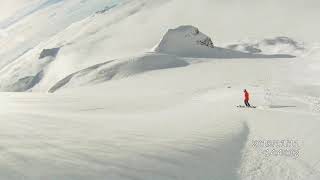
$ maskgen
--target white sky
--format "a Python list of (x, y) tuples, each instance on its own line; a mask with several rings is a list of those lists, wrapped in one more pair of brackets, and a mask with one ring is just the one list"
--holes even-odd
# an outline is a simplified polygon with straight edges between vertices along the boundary
[(35, 0), (1, 0), (0, 6), (1, 4), (0, 13), (0, 21), (5, 19), (14, 14), (15, 12), (24, 7), (29, 3)]
[[(199, 27), (202, 31), (207, 32), (213, 31), (209, 36), (221, 38), (224, 41), (230, 39), (238, 39), (241, 37), (247, 37), (248, 34), (252, 36), (267, 35), (271, 36), (276, 35), (283, 35), (305, 39), (320, 39), (320, 26), (318, 22), (320, 18), (320, 0), (200, 0), (170, 0), (173, 5), (166, 9), (162, 9), (161, 16), (170, 16), (167, 21), (183, 24), (192, 24)], [(18, 10), (41, 0), (1, 0), (0, 7), (0, 21), (9, 16), (14, 14)], [(149, 0), (157, 2), (165, 0)], [(150, 18), (154, 18), (154, 14), (151, 14)]]

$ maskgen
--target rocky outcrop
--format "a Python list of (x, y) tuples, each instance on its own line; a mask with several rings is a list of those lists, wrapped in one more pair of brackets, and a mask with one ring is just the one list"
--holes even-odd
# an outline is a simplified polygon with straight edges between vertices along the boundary
[(60, 46), (59, 48), (45, 49), (44, 48), (40, 54), (39, 59), (45, 58), (46, 57), (50, 57), (55, 58), (58, 54), (60, 50)]

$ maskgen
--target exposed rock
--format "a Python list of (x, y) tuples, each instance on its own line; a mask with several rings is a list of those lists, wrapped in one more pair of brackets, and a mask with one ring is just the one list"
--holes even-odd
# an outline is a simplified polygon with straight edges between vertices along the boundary
[(117, 6), (118, 5), (113, 5), (111, 6), (107, 6), (103, 9), (99, 11), (96, 12), (96, 14), (103, 14), (110, 10), (111, 9)]
[(45, 49), (44, 48), (40, 54), (39, 60), (40, 59), (47, 57), (50, 57), (55, 58), (58, 54), (60, 50), (60, 46), (59, 48)]
[(11, 92), (22, 92), (26, 91), (30, 89), (40, 82), (43, 77), (43, 71), (42, 71), (33, 76), (28, 76), (20, 79), (16, 82), (11, 85), (8, 89)]

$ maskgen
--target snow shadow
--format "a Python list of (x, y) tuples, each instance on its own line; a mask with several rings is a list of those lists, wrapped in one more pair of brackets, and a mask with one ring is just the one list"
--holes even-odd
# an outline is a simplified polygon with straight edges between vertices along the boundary
[(243, 154), (244, 149), (247, 144), (249, 136), (250, 130), (247, 123), (243, 123), (243, 127), (241, 131), (237, 134), (233, 136), (231, 140), (224, 143), (220, 148), (215, 151), (215, 153), (208, 157), (208, 164), (203, 167), (209, 172), (208, 176), (203, 176), (199, 179), (208, 179), (231, 180), (236, 180), (240, 179), (238, 171), (241, 165)]
[(241, 165), (243, 150), (247, 144), (249, 133), (249, 126), (244, 122), (242, 129), (238, 132), (217, 145), (215, 138), (208, 135), (200, 134), (194, 135), (200, 139), (208, 139), (208, 142), (204, 143), (193, 142), (193, 149), (183, 148), (184, 142), (168, 145), (167, 143), (165, 152), (141, 152), (139, 158), (141, 158), (138, 164), (131, 162), (122, 162), (126, 165), (116, 165), (120, 171), (120, 176), (129, 177), (132, 179), (174, 179), (193, 180), (197, 179), (202, 180), (210, 179), (223, 180), (236, 180), (240, 179), (238, 171)]
[(272, 105), (268, 107), (273, 109), (277, 108), (293, 108), (298, 106), (290, 105)]
[(187, 50), (173, 52), (167, 51), (162, 53), (165, 53), (175, 55), (182, 57), (193, 58), (204, 58), (223, 59), (266, 59), (289, 58), (293, 58), (297, 57), (292, 55), (286, 54), (276, 54), (268, 55), (264, 54), (246, 53), (238, 51), (225, 48), (217, 47), (212, 48), (200, 47), (202, 48), (198, 48), (196, 52), (195, 51), (191, 49)]

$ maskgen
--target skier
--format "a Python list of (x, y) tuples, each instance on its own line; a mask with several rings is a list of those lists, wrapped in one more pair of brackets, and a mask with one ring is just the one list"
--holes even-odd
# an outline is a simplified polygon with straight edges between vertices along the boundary
[(247, 90), (245, 88), (244, 90), (244, 102), (246, 106), (247, 107), (251, 107), (251, 105), (249, 103), (249, 94)]

